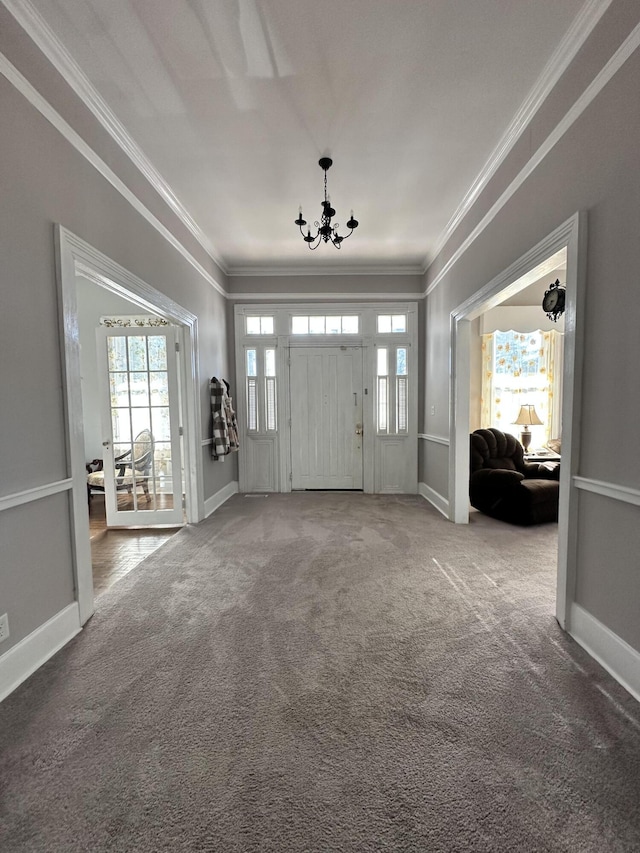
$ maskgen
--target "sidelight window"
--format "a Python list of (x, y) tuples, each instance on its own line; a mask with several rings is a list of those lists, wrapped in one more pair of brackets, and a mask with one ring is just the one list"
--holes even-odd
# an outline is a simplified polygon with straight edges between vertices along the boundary
[(246, 411), (247, 431), (252, 432), (275, 432), (277, 428), (277, 402), (276, 351), (275, 347), (259, 347), (246, 348)]
[(376, 365), (377, 383), (377, 429), (379, 433), (396, 434), (407, 434), (408, 427), (408, 347), (377, 347)]

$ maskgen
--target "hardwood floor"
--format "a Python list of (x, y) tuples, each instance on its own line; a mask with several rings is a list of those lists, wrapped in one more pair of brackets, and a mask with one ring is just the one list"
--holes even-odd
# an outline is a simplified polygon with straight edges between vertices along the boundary
[(94, 495), (91, 501), (89, 513), (93, 579), (95, 596), (99, 595), (127, 574), (175, 534), (179, 528), (153, 529), (107, 529), (104, 505), (104, 496)]

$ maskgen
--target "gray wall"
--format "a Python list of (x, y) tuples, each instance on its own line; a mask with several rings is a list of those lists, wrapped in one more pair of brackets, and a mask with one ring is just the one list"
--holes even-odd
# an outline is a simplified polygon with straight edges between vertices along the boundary
[(395, 294), (410, 294), (409, 299), (416, 299), (424, 288), (422, 275), (385, 275), (310, 275), (268, 276), (231, 276), (228, 280), (231, 294), (256, 294), (256, 302), (262, 294), (266, 296), (278, 294), (290, 301), (295, 299), (295, 294), (320, 294), (322, 299), (330, 299), (331, 294), (357, 294), (358, 298), (375, 299), (376, 295)]
[[(66, 479), (69, 474), (66, 451), (63, 381), (54, 244), (54, 222), (61, 224), (197, 316), (199, 337), (201, 425), (206, 438), (209, 428), (208, 376), (229, 372), (225, 299), (126, 201), (4, 77), (0, 76), (0, 247), (0, 397), (1, 401), (0, 496), (4, 497)], [(0, 613), (8, 612), (12, 636), (0, 649), (3, 653), (74, 600), (71, 560), (72, 533), (68, 513), (68, 494), (57, 494), (0, 512)], [(40, 90), (225, 288), (225, 276), (118, 150), (4, 10), (0, 6), (0, 48), (36, 88)], [(208, 447), (202, 447), (205, 499), (238, 477), (235, 459), (222, 465), (211, 460)]]
[[(640, 217), (640, 175), (638, 149), (640, 134), (640, 51), (635, 51), (611, 80), (444, 277), (427, 299), (427, 332), (425, 420), (433, 424), (426, 431), (447, 434), (449, 313), (577, 211), (588, 212), (588, 239), (584, 325), (585, 344), (581, 410), (580, 475), (618, 485), (639, 488), (640, 462), (635, 435), (640, 413), (640, 395), (636, 394), (640, 317), (638, 290), (640, 244), (634, 233)], [(635, 605), (640, 599), (640, 568), (637, 555), (640, 508), (597, 495), (581, 495), (578, 524), (578, 574), (575, 601), (636, 649), (640, 649), (640, 622)], [(427, 274), (429, 285), (449, 258), (588, 85), (640, 19), (639, 4), (614, 1), (587, 42), (505, 162)], [(424, 461), (421, 476), (430, 477), (429, 467)], [(430, 415), (429, 406), (435, 404), (437, 415)]]

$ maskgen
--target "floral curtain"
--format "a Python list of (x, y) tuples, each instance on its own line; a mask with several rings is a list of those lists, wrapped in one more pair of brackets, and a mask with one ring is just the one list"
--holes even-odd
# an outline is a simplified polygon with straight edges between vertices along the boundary
[(514, 423), (522, 404), (533, 404), (543, 426), (531, 427), (533, 447), (544, 445), (550, 438), (560, 438), (562, 358), (562, 336), (559, 332), (538, 330), (530, 333), (496, 331), (482, 336), (482, 378), (481, 427), (495, 427), (518, 437), (522, 428)]

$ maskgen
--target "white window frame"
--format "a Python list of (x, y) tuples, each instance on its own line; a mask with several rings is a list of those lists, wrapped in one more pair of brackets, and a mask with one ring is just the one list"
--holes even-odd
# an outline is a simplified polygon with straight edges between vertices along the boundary
[[(291, 445), (289, 359), (291, 348), (316, 347), (357, 346), (362, 348), (364, 401), (363, 412), (363, 489), (366, 494), (393, 490), (393, 486), (385, 484), (381, 471), (391, 469), (387, 461), (394, 452), (403, 453), (408, 461), (404, 467), (409, 473), (403, 481), (412, 484), (399, 491), (417, 494), (418, 392), (418, 302), (345, 302), (268, 303), (235, 305), (236, 388), (245, 388), (245, 348), (276, 348), (276, 429), (268, 433), (263, 430), (265, 411), (263, 407), (259, 410), (259, 428), (256, 433), (240, 435), (239, 472), (240, 492), (256, 490), (256, 469), (269, 472), (261, 491), (287, 492), (291, 490)], [(377, 428), (377, 407), (376, 344), (389, 347), (395, 353), (400, 346), (407, 348), (407, 431), (402, 433), (379, 434)], [(293, 316), (354, 316), (359, 316), (359, 333), (292, 334), (292, 320)], [(244, 317), (261, 315), (274, 316), (274, 336), (247, 335)], [(407, 315), (407, 333), (377, 333), (377, 318), (378, 314)], [(238, 424), (246, 425), (245, 399), (243, 394), (238, 396)], [(396, 393), (394, 389), (392, 420), (396, 423)], [(262, 366), (258, 370), (260, 381), (264, 384), (264, 370)], [(386, 449), (380, 443), (387, 442)]]

